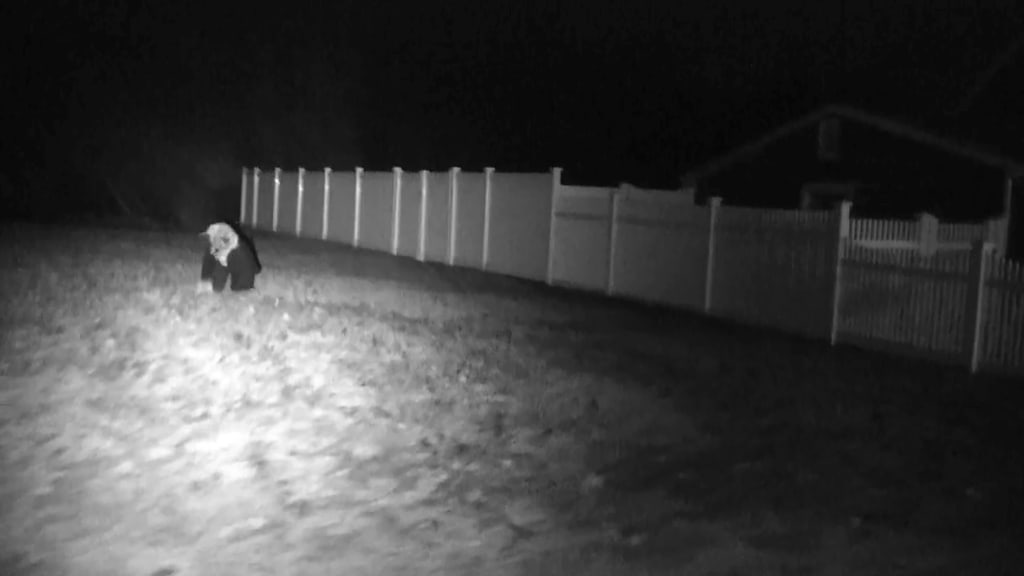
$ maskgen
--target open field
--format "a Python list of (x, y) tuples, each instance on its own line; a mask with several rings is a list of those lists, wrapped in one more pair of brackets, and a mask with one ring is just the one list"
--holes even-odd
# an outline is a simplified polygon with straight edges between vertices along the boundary
[(203, 241), (195, 234), (6, 224), (0, 231), (0, 574), (109, 576), (445, 574), (546, 575), (1019, 574), (1024, 564), (1024, 458), (1021, 384), (822, 344), (691, 315), (575, 294), (519, 281), (314, 242), (255, 236), (264, 268), (254, 293), (217, 295), (196, 290)]

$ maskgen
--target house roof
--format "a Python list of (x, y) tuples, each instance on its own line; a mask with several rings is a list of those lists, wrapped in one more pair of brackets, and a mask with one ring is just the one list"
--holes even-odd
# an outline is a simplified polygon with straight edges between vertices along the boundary
[(764, 135), (738, 147), (687, 172), (682, 178), (684, 185), (692, 183), (699, 178), (709, 176), (756, 154), (782, 138), (816, 124), (823, 119), (837, 117), (873, 127), (883, 132), (928, 146), (1005, 171), (1012, 176), (1024, 176), (1024, 162), (986, 149), (978, 145), (944, 137), (893, 119), (887, 118), (845, 105), (826, 105), (787, 123)]

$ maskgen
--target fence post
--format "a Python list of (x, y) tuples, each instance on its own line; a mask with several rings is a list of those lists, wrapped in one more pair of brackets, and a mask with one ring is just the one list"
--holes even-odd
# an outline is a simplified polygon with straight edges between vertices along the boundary
[(1000, 216), (999, 218), (987, 220), (984, 226), (983, 235), (985, 240), (994, 244), (994, 249), (997, 253), (1006, 255), (1009, 248), (1008, 241), (1009, 217), (1005, 216)]
[(485, 185), (484, 210), (482, 258), (481, 268), (485, 271), (488, 269), (490, 243), (489, 239), (490, 233), (490, 229), (492, 194), (492, 180), (495, 169), (494, 167), (485, 167), (484, 171), (485, 175)]
[(920, 253), (924, 256), (933, 256), (937, 249), (938, 219), (930, 213), (921, 213), (918, 218), (918, 229), (919, 235), (918, 240)]
[(247, 197), (248, 168), (244, 167), (242, 169), (241, 187), (240, 210), (240, 216), (239, 225), (245, 225)]
[(458, 189), (458, 175), (461, 169), (458, 167), (452, 167), (450, 171), (449, 188), (449, 228), (448, 265), (454, 266), (457, 247), (457, 237)]
[(608, 228), (609, 240), (607, 270), (606, 288), (605, 291), (607, 295), (613, 295), (615, 291), (615, 260), (618, 237), (618, 231), (619, 193), (620, 189), (611, 188), (609, 198), (609, 224)]
[(830, 331), (830, 342), (832, 346), (836, 346), (838, 339), (840, 316), (840, 307), (842, 296), (842, 275), (843, 269), (842, 262), (850, 231), (849, 216), (852, 204), (849, 200), (843, 200), (837, 208), (837, 220), (834, 240), (836, 241), (835, 252), (834, 275)]
[(428, 203), (428, 186), (429, 170), (420, 170), (421, 179), (420, 186), (420, 204), (419, 227), (419, 233), (417, 259), (421, 262), (425, 260), (427, 225)]
[(362, 198), (362, 181), (363, 167), (355, 167), (355, 174), (354, 206), (353, 210), (354, 214), (353, 234), (352, 243), (353, 247), (358, 247), (360, 238), (360, 217)]
[(259, 183), (261, 172), (260, 167), (253, 167), (253, 198), (252, 221), (252, 228), (257, 230), (258, 224), (259, 200)]
[(711, 313), (713, 304), (714, 274), (714, 268), (716, 256), (716, 246), (718, 222), (722, 201), (722, 197), (713, 197), (709, 199), (709, 225), (708, 248), (706, 268), (704, 303), (704, 311), (707, 315)]
[[(1009, 231), (1011, 224), (1012, 215), (1014, 212), (1014, 178), (1010, 173), (1006, 173), (1004, 180), (1003, 208), (1002, 213), (995, 223), (995, 234), (987, 239), (991, 242), (994, 242), (996, 251), (1005, 257), (1010, 253), (1009, 238)], [(1014, 231), (1017, 235), (1021, 232)]]
[(301, 236), (302, 222), (302, 216), (304, 200), (304, 185), (305, 169), (301, 165), (298, 169), (297, 194), (296, 207), (296, 230), (295, 234), (297, 238)]
[(325, 167), (324, 170), (323, 206), (321, 239), (326, 241), (328, 237), (330, 197), (330, 178), (332, 170), (330, 167)]
[(971, 253), (970, 270), (964, 340), (964, 358), (971, 373), (977, 372), (981, 349), (985, 299), (985, 286), (988, 274), (989, 254), (994, 247), (993, 243), (978, 240), (973, 243)]
[(553, 279), (555, 250), (556, 226), (556, 204), (561, 183), (562, 167), (554, 167), (551, 169), (552, 175), (552, 185), (550, 197), (549, 224), (549, 236), (546, 275), (546, 283), (550, 285)]
[(280, 167), (275, 167), (274, 172), (273, 206), (272, 215), (272, 231), (276, 233), (278, 229), (279, 209), (280, 177), (281, 171)]
[(392, 255), (397, 255), (400, 235), (401, 201), (401, 192), (403, 172), (402, 168), (398, 167), (393, 167), (394, 180), (393, 181), (393, 206), (391, 250)]

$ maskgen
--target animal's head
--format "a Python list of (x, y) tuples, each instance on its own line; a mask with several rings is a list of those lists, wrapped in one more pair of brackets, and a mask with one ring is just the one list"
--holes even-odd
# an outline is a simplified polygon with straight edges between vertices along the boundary
[(210, 244), (210, 252), (222, 265), (227, 266), (228, 255), (238, 246), (239, 242), (238, 235), (230, 225), (222, 222), (218, 222), (210, 225), (200, 236), (205, 236), (208, 240)]

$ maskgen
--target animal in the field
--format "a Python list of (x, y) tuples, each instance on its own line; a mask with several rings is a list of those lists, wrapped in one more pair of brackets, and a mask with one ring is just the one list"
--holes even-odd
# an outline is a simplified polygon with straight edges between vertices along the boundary
[(255, 277), (263, 270), (253, 242), (236, 227), (225, 222), (217, 222), (209, 226), (200, 236), (205, 236), (209, 244), (208, 250), (204, 252), (200, 276), (201, 282), (210, 282), (214, 292), (221, 293), (230, 280), (230, 289), (235, 292), (250, 290), (255, 287)]

